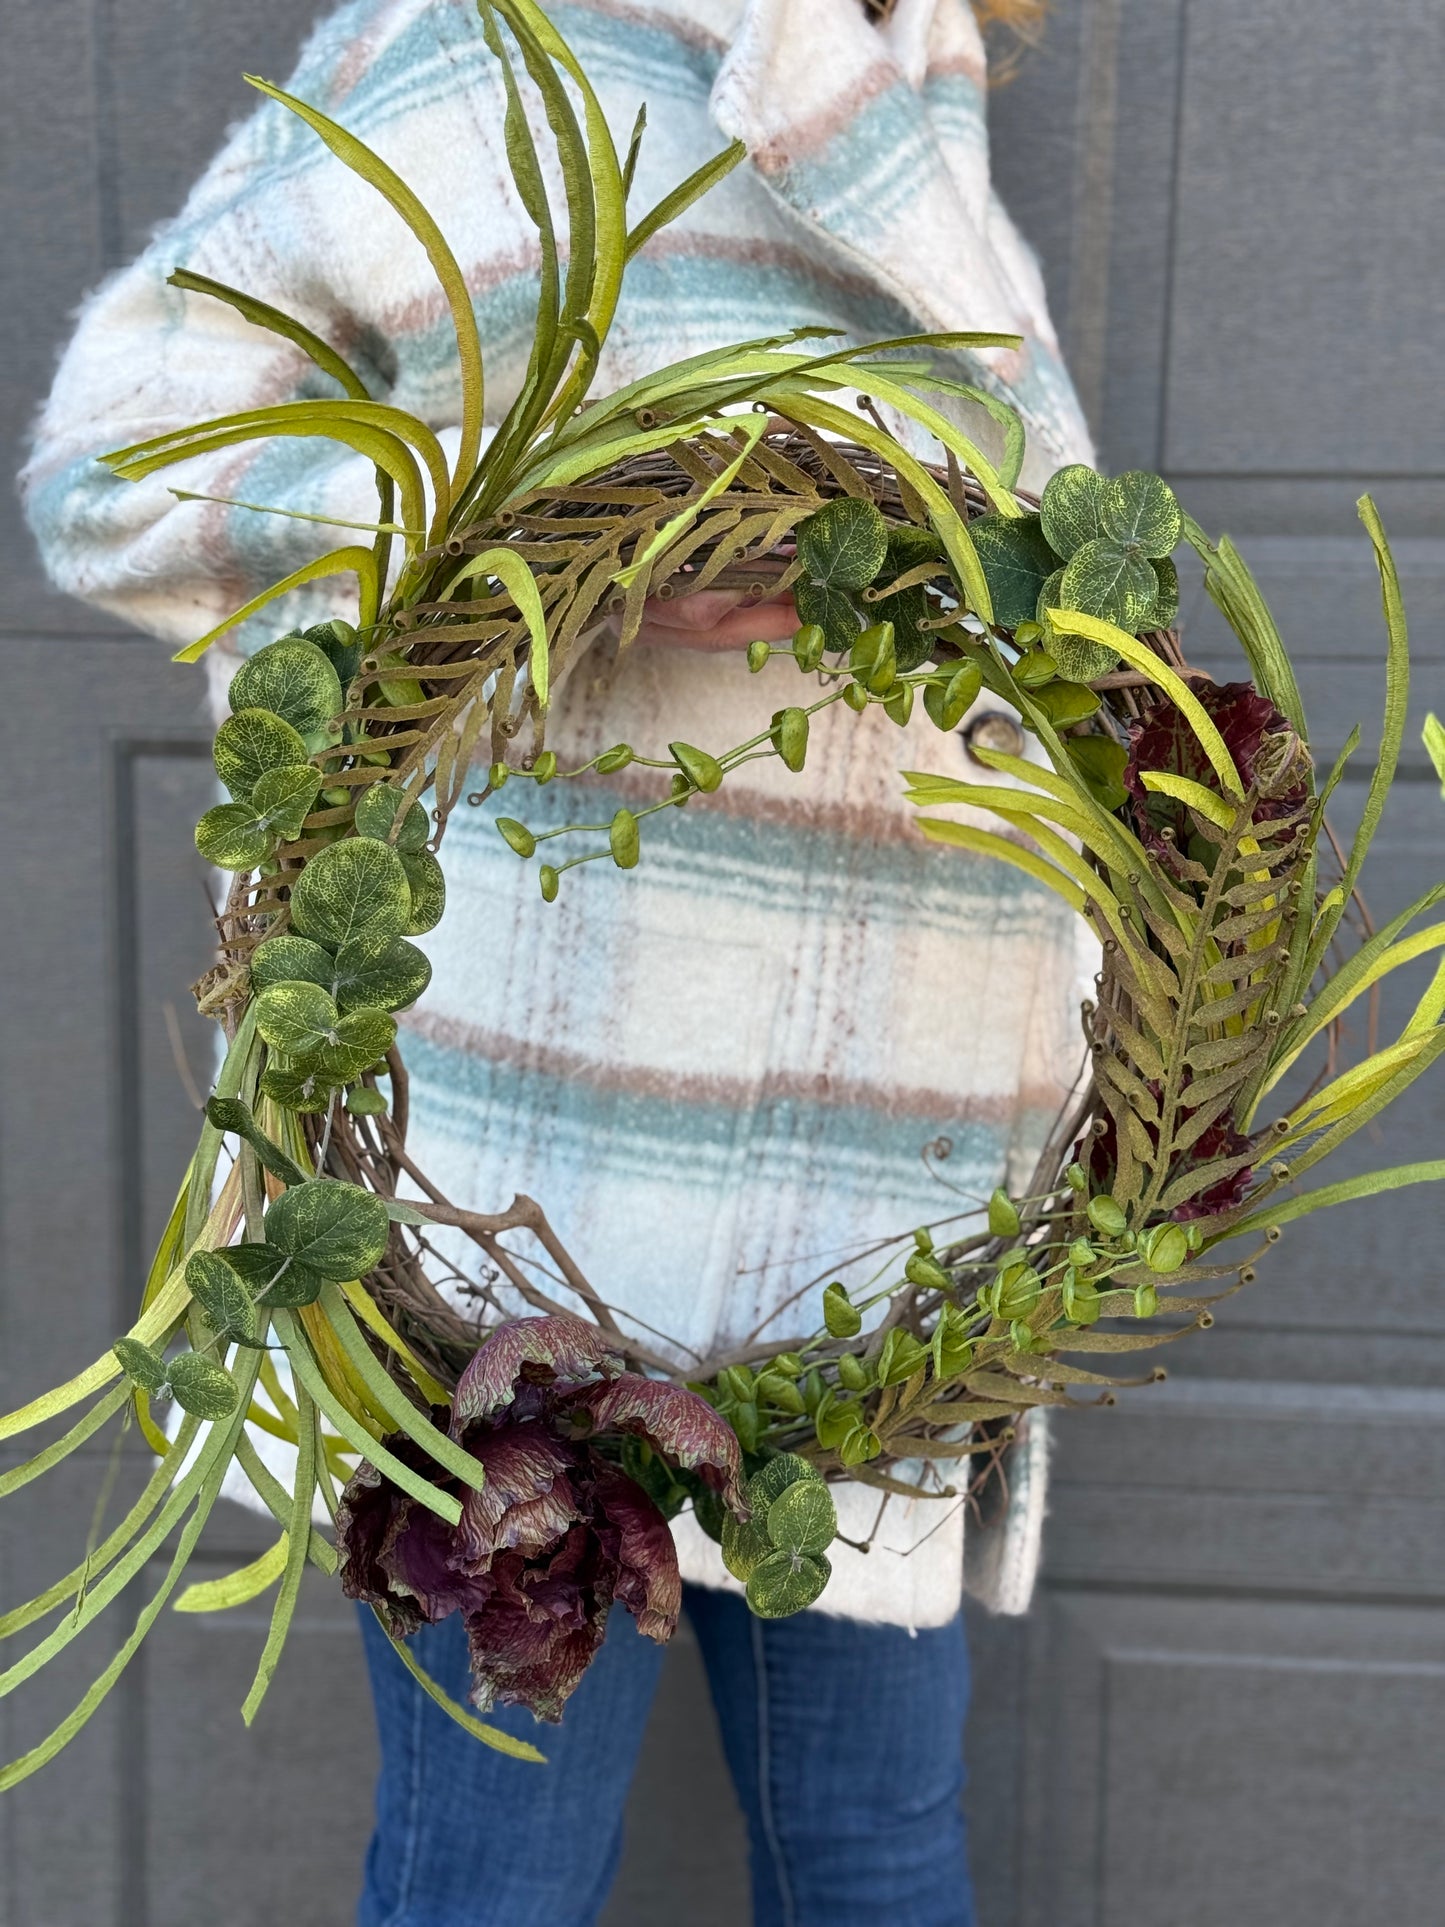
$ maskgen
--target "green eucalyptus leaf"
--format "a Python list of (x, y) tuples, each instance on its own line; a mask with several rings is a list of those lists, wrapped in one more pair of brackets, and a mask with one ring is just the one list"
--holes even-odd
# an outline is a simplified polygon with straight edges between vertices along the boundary
[(255, 1003), (257, 1030), (266, 1042), (292, 1058), (312, 1059), (334, 1035), (339, 1021), (339, 1012), (331, 996), (318, 985), (305, 981), (276, 983), (260, 992)]
[(1049, 480), (1041, 497), (1040, 513), (1043, 532), (1056, 556), (1065, 563), (1081, 548), (1104, 532), (1100, 517), (1105, 479), (1085, 464), (1073, 464), (1058, 470)]
[(252, 955), (250, 967), (252, 988), (257, 992), (276, 984), (307, 980), (333, 992), (336, 970), (332, 954), (319, 944), (291, 933), (283, 933), (260, 944)]
[[(1103, 536), (1082, 546), (1067, 563), (1060, 586), (1061, 606), (1105, 619), (1132, 634), (1155, 600), (1159, 587), (1151, 563), (1136, 547)], [(1049, 647), (1058, 660), (1052, 639)]]
[(409, 891), (409, 916), (403, 927), (404, 935), (413, 936), (427, 933), (440, 922), (445, 910), (446, 888), (442, 867), (435, 855), (427, 850), (405, 853), (400, 859)]
[(721, 1548), (724, 1565), (734, 1578), (745, 1582), (760, 1562), (771, 1555), (774, 1549), (764, 1524), (758, 1520), (744, 1522), (728, 1511), (721, 1522)]
[(387, 1246), (389, 1222), (384, 1201), (361, 1188), (338, 1179), (318, 1178), (291, 1187), (269, 1206), (265, 1218), (266, 1241), (330, 1280), (345, 1281), (362, 1278), (379, 1261)]
[(313, 643), (299, 637), (284, 637), (259, 650), (241, 666), (230, 685), (230, 704), (233, 711), (255, 708), (276, 713), (302, 735), (331, 725), (343, 707), (343, 691), (338, 674), (327, 654)]
[(213, 760), (218, 775), (235, 802), (249, 802), (258, 781), (270, 771), (307, 762), (306, 746), (299, 733), (279, 716), (263, 708), (245, 708), (221, 723), (213, 743)]
[(331, 1034), (303, 1060), (308, 1066), (314, 1062), (328, 1078), (341, 1083), (350, 1082), (385, 1056), (395, 1042), (396, 1026), (394, 1017), (379, 1008), (360, 1007), (339, 1018)]
[(767, 1619), (791, 1616), (814, 1603), (824, 1590), (831, 1575), (831, 1565), (825, 1557), (779, 1551), (762, 1560), (753, 1569), (746, 1583), (747, 1602), (756, 1616)]
[(319, 1066), (303, 1067), (280, 1061), (272, 1061), (263, 1072), (260, 1081), (261, 1092), (286, 1110), (304, 1114), (325, 1112), (341, 1080), (328, 1077)]
[(839, 653), (850, 649), (861, 627), (861, 619), (850, 594), (839, 588), (802, 579), (794, 584), (795, 607), (802, 626), (823, 632), (826, 652)]
[(182, 1352), (168, 1363), (167, 1375), (174, 1402), (190, 1415), (205, 1420), (216, 1421), (226, 1418), (235, 1410), (240, 1398), (240, 1388), (223, 1365), (194, 1351)]
[(765, 1515), (774, 1501), (792, 1485), (801, 1482), (822, 1483), (821, 1476), (811, 1463), (796, 1453), (785, 1452), (774, 1455), (748, 1482), (746, 1496), (749, 1509), (759, 1517)]
[(158, 1395), (166, 1382), (166, 1367), (162, 1356), (145, 1342), (129, 1337), (117, 1339), (111, 1349), (130, 1379), (152, 1396)]
[(1055, 631), (1051, 639), (1050, 648), (1060, 681), (1081, 685), (1088, 683), (1118, 667), (1120, 659), (1116, 651), (1087, 638)]
[(1044, 536), (1038, 514), (1012, 517), (993, 512), (971, 521), (967, 527), (988, 583), (996, 625), (1012, 630), (1034, 618), (1041, 588), (1057, 562)]
[(421, 862), (422, 856), (401, 857), (393, 850), (371, 838), (348, 838), (320, 850), (305, 867), (291, 890), (291, 917), (295, 932), (335, 949), (359, 937), (382, 939), (401, 934), (413, 912), (409, 872), (402, 865)]
[(195, 829), (195, 846), (204, 859), (220, 868), (236, 872), (245, 872), (255, 869), (272, 854), (276, 839), (249, 803), (232, 803), (214, 806), (202, 816)]
[(368, 1006), (388, 1011), (404, 1009), (417, 1001), (429, 984), (432, 972), (428, 959), (417, 946), (400, 937), (382, 938), (359, 937), (339, 948), (332, 967), (333, 993), (343, 1014)]
[(815, 1555), (823, 1553), (837, 1534), (837, 1516), (831, 1495), (823, 1480), (800, 1480), (787, 1487), (769, 1507), (766, 1516), (767, 1535), (776, 1549), (789, 1553)]
[(720, 1496), (706, 1486), (698, 1488), (693, 1497), (693, 1510), (699, 1526), (714, 1542), (720, 1544), (726, 1519), (731, 1516)]
[(320, 771), (312, 765), (303, 763), (270, 770), (257, 781), (251, 796), (251, 805), (260, 821), (284, 840), (293, 841), (301, 835), (305, 819), (314, 805), (322, 780)]
[(341, 688), (345, 690), (357, 674), (366, 652), (365, 646), (350, 623), (340, 618), (334, 618), (308, 628), (304, 633), (304, 639), (319, 648), (335, 668)]
[(185, 1272), (186, 1285), (220, 1339), (252, 1345), (258, 1337), (259, 1322), (254, 1300), (235, 1269), (217, 1252), (197, 1250), (187, 1261)]
[(1156, 579), (1156, 593), (1154, 602), (1140, 623), (1140, 631), (1169, 629), (1175, 622), (1179, 609), (1179, 583), (1177, 569), (1171, 558), (1154, 559), (1152, 565)]
[(422, 849), (431, 835), (431, 823), (426, 809), (414, 799), (408, 803), (399, 830), (392, 836), (399, 808), (405, 799), (405, 792), (393, 785), (377, 784), (364, 791), (356, 806), (354, 822), (358, 834), (392, 844), (397, 851), (407, 853)]
[(1125, 545), (1136, 544), (1149, 559), (1167, 558), (1182, 538), (1182, 514), (1173, 490), (1158, 475), (1143, 471), (1130, 471), (1106, 482), (1100, 495), (1099, 518), (1102, 533)]
[(298, 1182), (307, 1175), (291, 1158), (262, 1131), (249, 1106), (241, 1099), (213, 1095), (207, 1102), (205, 1109), (208, 1122), (218, 1131), (238, 1135), (254, 1149), (264, 1167), (285, 1184)]
[(325, 1281), (320, 1273), (269, 1243), (258, 1241), (223, 1248), (215, 1254), (235, 1271), (257, 1304), (273, 1309), (298, 1309), (315, 1301), (319, 1296)]
[[(849, 496), (840, 496), (797, 525), (795, 532), (798, 556), (812, 581), (845, 590), (859, 590), (869, 585), (884, 565), (889, 534), (883, 516), (872, 502)], [(809, 615), (803, 620), (817, 620)]]

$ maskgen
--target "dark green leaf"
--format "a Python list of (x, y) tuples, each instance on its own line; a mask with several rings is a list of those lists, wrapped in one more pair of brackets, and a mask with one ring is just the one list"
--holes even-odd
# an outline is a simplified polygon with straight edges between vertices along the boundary
[(308, 1067), (314, 1062), (327, 1077), (341, 1083), (350, 1082), (385, 1056), (395, 1041), (396, 1027), (394, 1018), (381, 1009), (361, 1007), (339, 1018), (330, 1036), (304, 1060)]
[[(894, 627), (896, 667), (901, 674), (911, 673), (931, 658), (937, 646), (933, 632), (922, 627), (930, 612), (924, 585), (920, 583), (894, 594), (881, 596), (870, 608), (873, 622), (890, 621)], [(941, 544), (933, 531), (909, 525), (892, 529), (889, 533), (884, 566), (873, 586), (879, 590), (928, 561), (937, 560), (940, 574), (947, 577), (948, 571)]]
[(721, 1523), (721, 1546), (724, 1565), (734, 1578), (746, 1581), (758, 1564), (774, 1551), (764, 1523), (757, 1519), (745, 1523), (728, 1512)]
[(202, 857), (221, 868), (237, 872), (252, 871), (270, 856), (275, 846), (275, 838), (249, 803), (232, 803), (214, 806), (198, 821), (195, 832), (195, 845)]
[(1159, 558), (1152, 563), (1157, 583), (1155, 600), (1140, 623), (1140, 631), (1169, 629), (1177, 618), (1179, 606), (1179, 588), (1177, 568), (1171, 558)]
[(264, 1167), (286, 1184), (296, 1183), (307, 1175), (290, 1157), (261, 1130), (247, 1104), (242, 1099), (212, 1096), (206, 1104), (207, 1120), (219, 1131), (239, 1136), (253, 1148)]
[(166, 1370), (164, 1360), (152, 1347), (142, 1341), (127, 1336), (115, 1341), (112, 1350), (127, 1375), (133, 1382), (152, 1395), (159, 1394), (166, 1381)]
[(1100, 515), (1104, 478), (1084, 464), (1072, 464), (1055, 472), (1047, 484), (1041, 500), (1041, 521), (1044, 534), (1060, 562), (1067, 562), (1080, 548), (1103, 533)]
[(320, 1113), (327, 1109), (340, 1080), (329, 1079), (318, 1066), (304, 1068), (280, 1061), (272, 1061), (263, 1072), (259, 1083), (262, 1093), (287, 1110), (300, 1113)]
[(827, 1558), (779, 1551), (762, 1560), (753, 1569), (746, 1585), (747, 1601), (754, 1614), (761, 1618), (779, 1618), (793, 1615), (811, 1605), (823, 1592), (832, 1573)]
[(258, 780), (252, 792), (251, 805), (261, 823), (285, 840), (292, 841), (300, 836), (307, 815), (314, 805), (322, 780), (320, 771), (310, 764), (287, 765), (268, 772)]
[(774, 1501), (792, 1485), (800, 1481), (821, 1482), (821, 1476), (813, 1465), (798, 1454), (785, 1452), (774, 1455), (749, 1481), (746, 1492), (748, 1506), (756, 1516), (764, 1516)]
[[(842, 495), (796, 526), (797, 553), (812, 581), (840, 589), (860, 590), (872, 582), (884, 564), (889, 533), (884, 518), (872, 502)], [(812, 615), (803, 620), (817, 620)]]
[(821, 1479), (795, 1481), (768, 1508), (766, 1515), (767, 1534), (774, 1547), (783, 1552), (814, 1555), (824, 1553), (836, 1534), (837, 1521), (834, 1503), (826, 1485)]
[(371, 838), (349, 838), (322, 849), (304, 868), (291, 893), (291, 917), (296, 932), (335, 949), (356, 938), (385, 939), (402, 933), (412, 912), (410, 873), (402, 865), (436, 861), (424, 854), (403, 859), (395, 851)]
[(1143, 471), (1130, 471), (1104, 483), (1099, 502), (1099, 520), (1102, 533), (1122, 544), (1137, 544), (1147, 558), (1167, 558), (1182, 538), (1182, 515), (1173, 490), (1158, 475)]
[(189, 1291), (220, 1338), (250, 1344), (257, 1339), (259, 1323), (254, 1301), (236, 1270), (216, 1252), (197, 1251), (187, 1261), (185, 1275)]
[(1114, 811), (1122, 807), (1128, 793), (1122, 778), (1129, 757), (1125, 748), (1108, 737), (1091, 735), (1066, 739), (1065, 746), (1070, 759), (1083, 776), (1096, 800), (1107, 810)]
[(339, 618), (335, 618), (309, 628), (304, 633), (305, 639), (321, 649), (336, 670), (343, 691), (358, 673), (366, 648), (351, 623)]
[(224, 720), (217, 732), (213, 746), (213, 761), (219, 777), (235, 801), (249, 803), (258, 780), (272, 770), (307, 762), (306, 746), (298, 732), (277, 715), (260, 707), (243, 710)]
[(268, 1207), (265, 1219), (267, 1241), (328, 1279), (340, 1281), (359, 1279), (373, 1268), (386, 1250), (389, 1225), (384, 1201), (359, 1187), (336, 1179), (320, 1178), (294, 1185)]
[(404, 791), (392, 785), (378, 784), (365, 791), (355, 807), (355, 826), (358, 834), (391, 843), (398, 852), (411, 852), (422, 849), (431, 835), (431, 823), (426, 809), (414, 799), (410, 801), (400, 828), (394, 837), (392, 833), (398, 810), (405, 797)]
[(257, 1303), (271, 1309), (297, 1309), (315, 1301), (320, 1294), (324, 1281), (320, 1273), (268, 1243), (253, 1242), (224, 1248), (217, 1253), (238, 1275)]
[(992, 512), (968, 523), (968, 529), (988, 583), (996, 624), (1011, 630), (1034, 618), (1040, 591), (1057, 562), (1044, 536), (1039, 515), (1011, 517)]
[(218, 1362), (193, 1351), (181, 1353), (169, 1362), (167, 1376), (175, 1403), (188, 1413), (200, 1419), (214, 1421), (226, 1418), (235, 1410), (240, 1398), (240, 1390), (230, 1373)]
[(409, 891), (409, 918), (403, 927), (405, 935), (414, 936), (428, 932), (440, 922), (445, 910), (446, 888), (442, 867), (435, 855), (427, 850), (404, 854), (400, 859)]
[(838, 653), (850, 649), (861, 627), (861, 619), (849, 594), (840, 588), (811, 582), (804, 579), (794, 584), (795, 607), (803, 627), (822, 630), (827, 652)]
[(343, 1014), (366, 1006), (391, 1011), (408, 1007), (422, 995), (431, 979), (431, 965), (422, 950), (402, 937), (379, 939), (363, 937), (346, 944), (337, 953), (332, 970), (333, 993)]
[[(1157, 597), (1158, 583), (1150, 561), (1134, 548), (1102, 536), (1080, 548), (1066, 565), (1060, 588), (1062, 606), (1098, 617), (1132, 633)], [(1058, 655), (1051, 640), (1050, 651)]]
[(283, 982), (307, 981), (318, 985), (335, 995), (336, 968), (330, 951), (310, 940), (287, 932), (262, 942), (252, 955), (250, 968), (252, 987), (257, 992)]
[(230, 702), (233, 712), (253, 708), (274, 712), (302, 735), (332, 723), (343, 707), (343, 693), (337, 671), (327, 654), (312, 642), (299, 637), (284, 637), (258, 651), (239, 669), (230, 686)]
[(309, 1060), (335, 1035), (340, 1016), (332, 997), (318, 985), (304, 980), (276, 984), (265, 989), (258, 996), (255, 1003), (257, 1029), (264, 1040), (290, 1057)]

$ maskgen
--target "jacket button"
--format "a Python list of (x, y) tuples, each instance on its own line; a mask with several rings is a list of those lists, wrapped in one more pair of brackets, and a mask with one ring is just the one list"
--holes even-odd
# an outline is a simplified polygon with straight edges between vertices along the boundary
[(988, 711), (976, 715), (958, 732), (971, 760), (979, 762), (978, 749), (1017, 757), (1022, 755), (1025, 747), (1023, 731), (1016, 719), (1006, 713)]

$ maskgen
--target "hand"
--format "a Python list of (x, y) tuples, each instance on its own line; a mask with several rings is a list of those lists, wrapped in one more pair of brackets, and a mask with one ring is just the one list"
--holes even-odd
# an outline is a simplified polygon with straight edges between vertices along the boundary
[(682, 648), (707, 652), (742, 649), (755, 639), (777, 643), (790, 640), (799, 623), (791, 594), (785, 593), (760, 601), (749, 600), (736, 590), (705, 590), (661, 601), (655, 597), (647, 600), (636, 642), (646, 646)]

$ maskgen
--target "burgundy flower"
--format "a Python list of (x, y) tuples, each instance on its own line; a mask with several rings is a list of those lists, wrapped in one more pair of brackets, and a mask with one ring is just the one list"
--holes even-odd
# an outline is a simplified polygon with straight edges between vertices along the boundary
[[(1300, 739), (1282, 713), (1250, 683), (1197, 684), (1193, 692), (1217, 728), (1246, 787), (1258, 788), (1253, 820), (1276, 820), (1302, 807), (1307, 797), (1309, 758)], [(1157, 702), (1144, 721), (1132, 727), (1124, 782), (1134, 801), (1133, 815), (1140, 837), (1155, 856), (1167, 854), (1172, 846), (1161, 832), (1171, 829), (1179, 846), (1186, 844), (1191, 830), (1184, 805), (1143, 785), (1142, 771), (1160, 771), (1186, 777), (1219, 793), (1219, 780), (1186, 716), (1170, 699)]]
[[(1251, 1151), (1252, 1140), (1239, 1132), (1226, 1117), (1206, 1127), (1185, 1154), (1171, 1162), (1170, 1181), (1216, 1161), (1244, 1156)], [(1175, 1207), (1168, 1215), (1180, 1222), (1217, 1215), (1243, 1203), (1253, 1179), (1252, 1163), (1247, 1162), (1214, 1181), (1192, 1199)], [(1081, 1141), (1075, 1146), (1075, 1157), (1086, 1166), (1094, 1192), (1110, 1191), (1117, 1166), (1117, 1128), (1113, 1116), (1105, 1111), (1106, 1130)], [(1157, 1149), (1158, 1127), (1141, 1118), (1142, 1129)], [(1181, 1121), (1188, 1119), (1187, 1082), (1181, 1095)], [(1162, 1086), (1152, 1081), (1146, 1086), (1156, 1101), (1162, 1096)]]
[(672, 1464), (692, 1471), (731, 1506), (742, 1509), (740, 1449), (731, 1427), (697, 1394), (626, 1371), (600, 1329), (567, 1316), (516, 1319), (498, 1328), (475, 1355), (457, 1387), (450, 1432), (485, 1468), (485, 1484), (479, 1492), (445, 1476), (404, 1434), (387, 1439), (390, 1450), (462, 1500), (462, 1519), (454, 1528), (364, 1464), (348, 1483), (338, 1514), (342, 1585), (347, 1595), (372, 1602), (398, 1637), (460, 1611), (466, 1624), (476, 1705), (484, 1711), (497, 1702), (524, 1704), (542, 1719), (557, 1720), (603, 1639), (608, 1612), (616, 1600), (628, 1608), (642, 1633), (660, 1642), (672, 1636), (680, 1607), (681, 1585), (671, 1532), (652, 1498), (599, 1447), (625, 1433), (641, 1437)]

